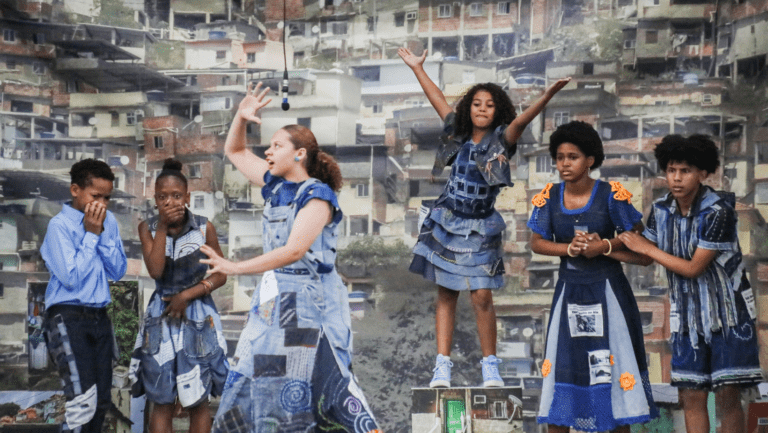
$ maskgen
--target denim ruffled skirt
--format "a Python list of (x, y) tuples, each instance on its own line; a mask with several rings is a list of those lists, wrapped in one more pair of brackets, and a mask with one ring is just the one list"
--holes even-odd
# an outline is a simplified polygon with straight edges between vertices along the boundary
[(410, 266), (410, 271), (419, 274), (440, 286), (457, 291), (483, 289), (500, 289), (504, 284), (503, 276), (504, 272), (502, 240), (502, 233), (507, 226), (500, 214), (495, 210), (486, 218), (467, 218), (459, 216), (441, 203), (427, 213), (421, 228), (418, 241), (413, 250), (414, 257)]

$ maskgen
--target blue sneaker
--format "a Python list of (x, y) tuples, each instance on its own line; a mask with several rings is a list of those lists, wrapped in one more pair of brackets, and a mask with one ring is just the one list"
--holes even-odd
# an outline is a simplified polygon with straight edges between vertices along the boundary
[(483, 387), (503, 387), (504, 383), (498, 371), (498, 364), (503, 363), (495, 355), (491, 355), (481, 361), (483, 380)]
[(433, 369), (434, 373), (433, 377), (429, 385), (430, 388), (443, 387), (450, 388), (451, 372), (451, 368), (454, 364), (450, 361), (450, 357), (438, 354), (437, 356), (435, 369)]

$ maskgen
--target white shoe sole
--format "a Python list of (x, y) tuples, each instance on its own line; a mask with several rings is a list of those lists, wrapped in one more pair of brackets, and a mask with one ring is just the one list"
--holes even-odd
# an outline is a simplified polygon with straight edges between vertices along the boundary
[(430, 382), (429, 387), (432, 388), (450, 388), (450, 382), (446, 380), (435, 380)]

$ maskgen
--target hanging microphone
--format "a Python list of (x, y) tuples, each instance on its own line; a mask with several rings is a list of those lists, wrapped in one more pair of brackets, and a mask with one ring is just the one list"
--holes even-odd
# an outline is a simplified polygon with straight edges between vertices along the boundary
[(288, 111), (290, 107), (288, 100), (289, 83), (287, 70), (285, 70), (283, 76), (282, 87), (281, 91), (282, 95), (282, 104), (281, 106), (283, 111)]

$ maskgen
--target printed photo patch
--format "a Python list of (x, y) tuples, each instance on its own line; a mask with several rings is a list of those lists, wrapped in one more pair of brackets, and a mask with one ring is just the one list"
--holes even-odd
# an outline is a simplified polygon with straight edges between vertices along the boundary
[(284, 347), (294, 347), (298, 346), (307, 347), (316, 347), (319, 336), (319, 329), (313, 328), (289, 328), (285, 330), (285, 334)]
[(604, 335), (603, 324), (603, 313), (601, 304), (587, 305), (567, 304), (569, 328), (571, 337), (601, 337)]
[(612, 376), (611, 365), (611, 356), (609, 350), (597, 350), (588, 352), (590, 375), (590, 385), (593, 385), (601, 383), (611, 383)]
[(286, 355), (254, 355), (254, 377), (281, 377), (285, 376), (286, 370)]

